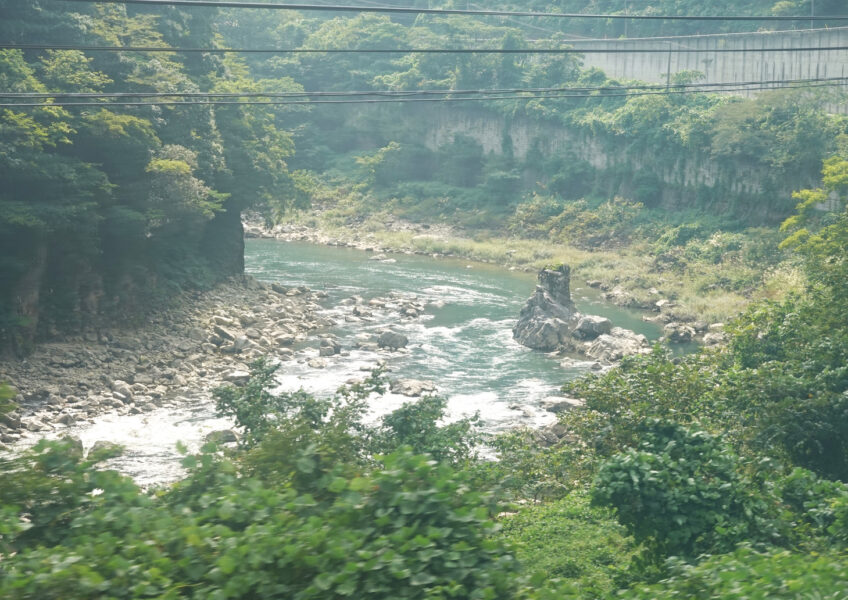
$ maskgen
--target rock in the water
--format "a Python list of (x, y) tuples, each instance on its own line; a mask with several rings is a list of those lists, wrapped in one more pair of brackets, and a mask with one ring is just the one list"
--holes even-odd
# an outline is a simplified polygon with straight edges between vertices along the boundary
[(570, 268), (564, 264), (556, 269), (543, 269), (538, 276), (539, 283), (533, 295), (528, 300), (520, 313), (518, 322), (513, 329), (513, 337), (521, 344), (531, 348), (548, 351), (557, 349), (565, 337), (569, 336), (569, 323), (575, 318), (575, 310), (570, 295)]
[(691, 326), (680, 323), (673, 322), (666, 325), (663, 330), (664, 332), (664, 336), (669, 342), (676, 343), (686, 343), (691, 342), (695, 335), (695, 329)]
[(234, 443), (239, 441), (239, 437), (237, 433), (231, 429), (227, 429), (223, 430), (219, 430), (208, 433), (204, 438), (206, 442), (217, 444), (221, 444)]
[(83, 444), (81, 440), (78, 436), (71, 436), (67, 435), (62, 437), (60, 441), (68, 444), (68, 451), (71, 455), (75, 457), (82, 458), (84, 453), (84, 449)]
[(326, 368), (327, 363), (324, 359), (320, 358), (313, 358), (307, 362), (309, 367), (314, 368)]
[(5, 413), (7, 414), (0, 413), (0, 424), (4, 425), (14, 430), (20, 429), (23, 426), (19, 417), (11, 413)]
[(409, 341), (405, 335), (389, 331), (384, 331), (379, 337), (377, 341), (379, 348), (388, 348), (394, 350), (404, 348), (408, 345)]
[(612, 324), (610, 320), (603, 317), (590, 315), (581, 316), (572, 332), (573, 337), (586, 340), (592, 340), (601, 335), (610, 333), (612, 328)]
[(238, 385), (246, 384), (250, 378), (250, 373), (245, 371), (237, 370), (233, 370), (223, 375), (222, 380), (228, 382)]
[(123, 451), (123, 446), (117, 443), (100, 440), (94, 443), (88, 451), (88, 456), (91, 457), (100, 456), (98, 457), (106, 458), (120, 455)]
[(425, 393), (433, 392), (436, 390), (436, 386), (430, 382), (412, 379), (405, 379), (403, 380), (395, 380), (391, 382), (391, 386), (390, 388), (392, 392), (406, 396), (414, 397), (418, 397)]
[(600, 361), (607, 362), (617, 361), (628, 355), (650, 352), (645, 336), (626, 329), (616, 327), (608, 334), (602, 334), (591, 343), (586, 351), (587, 355)]
[(715, 346), (720, 345), (726, 342), (726, 337), (724, 333), (718, 332), (711, 332), (704, 335), (703, 342), (705, 346)]

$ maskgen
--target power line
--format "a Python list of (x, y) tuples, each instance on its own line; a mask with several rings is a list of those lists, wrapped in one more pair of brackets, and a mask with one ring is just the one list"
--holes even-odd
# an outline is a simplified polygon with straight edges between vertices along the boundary
[(569, 48), (538, 48), (510, 49), (488, 48), (440, 48), (354, 49), (274, 48), (204, 48), (133, 46), (124, 47), (116, 46), (86, 46), (39, 44), (0, 44), (0, 49), (81, 51), (86, 52), (134, 52), (157, 53), (197, 53), (220, 54), (230, 53), (259, 54), (611, 54), (634, 53), (717, 53), (794, 52), (843, 51), (848, 50), (848, 46), (829, 46), (754, 48), (723, 48), (709, 49), (675, 48), (671, 50), (667, 48), (593, 48), (589, 49)]
[(672, 15), (638, 15), (571, 13), (551, 13), (528, 11), (437, 9), (405, 7), (369, 7), (342, 5), (284, 4), (234, 1), (193, 0), (61, 0), (67, 2), (131, 4), (153, 6), (181, 6), (286, 10), (338, 12), (355, 12), (401, 14), (456, 15), (482, 16), (561, 18), (588, 19), (666, 20), (685, 21), (848, 21), (848, 16), (748, 16), (732, 15), (710, 16)]
[[(336, 105), (349, 104), (418, 103), (483, 101), (582, 98), (606, 99), (658, 95), (670, 95), (704, 93), (704, 90), (671, 88), (661, 90), (604, 94), (588, 93), (566, 94), (483, 96), (470, 98), (422, 98), (408, 97), (373, 99), (309, 100), (232, 101), (228, 100), (172, 101), (140, 102), (52, 102), (30, 103), (0, 103), (0, 108), (51, 107), (93, 107), (180, 106), (210, 106), (226, 105), (249, 106), (253, 105), (276, 106), (329, 104)], [(720, 92), (775, 90), (774, 86), (762, 85), (758, 87), (730, 87), (709, 91)], [(791, 86), (781, 89), (811, 89), (845, 84), (846, 79), (841, 82), (826, 82)]]
[[(617, 92), (629, 90), (660, 90), (670, 87), (666, 84), (634, 84), (630, 85), (600, 86), (575, 86), (536, 88), (515, 88), (471, 89), (379, 90), (329, 91), (305, 91), (277, 92), (273, 91), (245, 92), (50, 92), (0, 92), (0, 98), (18, 98), (37, 99), (60, 98), (147, 98), (164, 97), (201, 98), (293, 98), (370, 96), (403, 97), (424, 96), (530, 94), (586, 92)], [(840, 84), (848, 82), (848, 76), (842, 77), (789, 79), (755, 80), (737, 82), (681, 83), (672, 85), (677, 89), (690, 89), (696, 92), (713, 91), (713, 88), (725, 88), (729, 86), (742, 89), (752, 86), (796, 85), (814, 83)]]

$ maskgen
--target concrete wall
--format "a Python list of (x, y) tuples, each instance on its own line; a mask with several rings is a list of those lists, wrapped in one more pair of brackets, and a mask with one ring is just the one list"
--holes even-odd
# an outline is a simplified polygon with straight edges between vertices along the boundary
[[(572, 43), (576, 49), (607, 49), (626, 50), (636, 48), (661, 49), (665, 52), (654, 53), (584, 54), (584, 66), (598, 67), (614, 78), (632, 79), (665, 84), (668, 75), (688, 70), (701, 71), (705, 76), (705, 83), (715, 83), (817, 78), (848, 77), (848, 50), (818, 51), (765, 51), (766, 48), (794, 48), (832, 46), (848, 46), (848, 27), (829, 29), (674, 37), (576, 41)], [(721, 49), (737, 49), (743, 52), (714, 52)], [(681, 48), (698, 52), (680, 52)]]

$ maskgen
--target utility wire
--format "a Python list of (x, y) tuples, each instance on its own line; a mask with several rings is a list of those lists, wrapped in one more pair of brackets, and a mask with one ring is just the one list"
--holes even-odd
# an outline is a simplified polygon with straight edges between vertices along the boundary
[[(508, 88), (441, 90), (437, 89), (415, 90), (372, 90), (350, 91), (303, 91), (281, 92), (268, 91), (252, 92), (50, 92), (0, 92), (0, 98), (48, 99), (53, 98), (143, 98), (170, 97), (197, 98), (248, 98), (252, 97), (269, 98), (349, 97), (362, 96), (407, 97), (422, 96), (531, 94), (589, 92), (618, 92), (630, 90), (660, 90), (668, 88), (668, 84), (634, 84), (613, 86), (581, 86), (534, 88)], [(677, 89), (690, 89), (696, 92), (706, 92), (718, 88), (733, 87), (743, 89), (752, 86), (785, 86), (815, 83), (839, 84), (848, 82), (848, 76), (843, 77), (790, 79), (756, 80), (738, 82), (682, 83), (672, 85)]]
[(443, 54), (610, 54), (633, 53), (730, 53), (842, 51), (848, 50), (848, 46), (816, 46), (792, 48), (788, 47), (758, 48), (718, 48), (714, 49), (670, 48), (592, 48), (588, 49), (570, 48), (535, 48), (512, 49), (486, 48), (413, 48), (385, 49), (324, 49), (302, 48), (291, 49), (279, 48), (202, 48), (134, 46), (88, 46), (41, 44), (0, 44), (0, 49), (39, 50), (70, 50), (86, 52), (126, 52), (197, 53), (220, 54), (230, 53), (259, 54)]
[[(31, 103), (0, 103), (0, 108), (51, 107), (83, 107), (178, 106), (236, 105), (241, 106), (259, 105), (274, 106), (332, 104), (381, 104), (385, 103), (458, 102), (504, 100), (559, 99), (568, 98), (589, 98), (602, 99), (660, 95), (705, 93), (701, 90), (671, 88), (662, 90), (605, 94), (587, 93), (565, 94), (487, 96), (468, 98), (412, 98), (406, 97), (382, 99), (302, 100), (238, 101), (225, 100), (173, 101), (141, 102), (53, 102)], [(792, 86), (784, 89), (806, 89), (844, 85), (844, 83), (824, 82)], [(747, 87), (742, 88), (730, 87), (711, 91), (720, 92), (771, 90), (776, 88), (763, 85), (755, 88)]]
[(236, 1), (184, 0), (61, 0), (67, 2), (130, 4), (152, 6), (171, 6), (233, 8), (339, 12), (355, 12), (403, 14), (454, 15), (518, 17), (593, 19), (662, 20), (688, 21), (848, 21), (848, 16), (744, 16), (732, 15), (710, 16), (672, 15), (638, 15), (571, 13), (551, 13), (527, 11), (441, 9), (433, 9), (406, 7), (369, 7), (342, 5), (284, 4)]

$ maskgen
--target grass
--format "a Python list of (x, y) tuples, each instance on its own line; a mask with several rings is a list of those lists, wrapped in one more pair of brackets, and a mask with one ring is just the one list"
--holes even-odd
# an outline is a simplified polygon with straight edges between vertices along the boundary
[(574, 493), (561, 500), (541, 505), (521, 507), (518, 512), (501, 518), (501, 535), (517, 546), (516, 556), (529, 573), (542, 575), (546, 580), (554, 578), (568, 579), (589, 597), (601, 597), (619, 588), (626, 577), (626, 571), (634, 551), (634, 544), (608, 510), (590, 507), (586, 493)]

